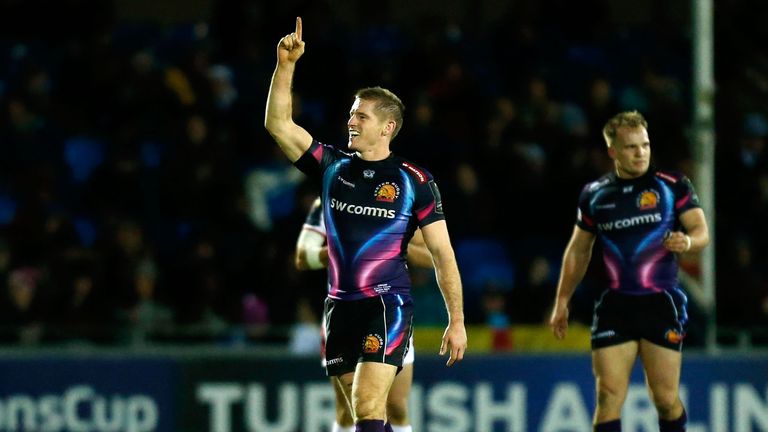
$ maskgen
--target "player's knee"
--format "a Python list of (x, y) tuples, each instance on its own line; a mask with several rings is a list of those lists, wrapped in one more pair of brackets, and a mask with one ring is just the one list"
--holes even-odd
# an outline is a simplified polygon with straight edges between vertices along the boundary
[(356, 421), (363, 420), (369, 420), (384, 419), (384, 414), (385, 408), (373, 400), (363, 398), (361, 399), (356, 399), (354, 403), (354, 410)]
[(660, 392), (654, 392), (652, 395), (652, 400), (657, 410), (660, 414), (665, 415), (674, 411), (678, 408), (678, 404), (681, 404), (677, 395), (674, 391), (662, 391)]
[(612, 386), (605, 383), (599, 383), (597, 390), (597, 405), (609, 407), (612, 406), (622, 406), (627, 390), (617, 386)]
[(336, 420), (339, 425), (346, 427), (354, 425), (354, 419), (351, 413), (349, 408), (346, 405), (342, 406), (337, 406), (336, 413)]
[(408, 418), (407, 399), (398, 398), (394, 398), (387, 401), (387, 405), (386, 409), (387, 417), (390, 423), (399, 425), (408, 423)]

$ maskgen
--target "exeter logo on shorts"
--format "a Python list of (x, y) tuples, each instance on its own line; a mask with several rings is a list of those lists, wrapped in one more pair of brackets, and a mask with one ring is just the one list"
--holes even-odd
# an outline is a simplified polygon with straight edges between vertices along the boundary
[(374, 194), (377, 201), (393, 202), (399, 197), (400, 193), (400, 189), (398, 185), (394, 183), (390, 182), (383, 182), (376, 187)]
[(639, 194), (637, 202), (637, 207), (641, 210), (647, 210), (656, 208), (658, 203), (659, 198), (659, 194), (654, 190), (650, 189), (642, 192)]
[(665, 339), (669, 342), (675, 344), (682, 342), (684, 335), (680, 333), (677, 330), (673, 329), (669, 329), (665, 334)]
[(365, 337), (363, 352), (366, 353), (375, 353), (379, 351), (382, 347), (383, 343), (383, 339), (379, 335), (375, 334), (370, 334)]

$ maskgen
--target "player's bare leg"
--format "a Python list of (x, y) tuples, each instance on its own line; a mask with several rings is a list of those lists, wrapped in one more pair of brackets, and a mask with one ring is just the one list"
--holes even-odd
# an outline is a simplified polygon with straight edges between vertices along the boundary
[(383, 363), (362, 362), (357, 364), (352, 387), (352, 403), (355, 420), (358, 430), (367, 431), (360, 428), (362, 422), (367, 425), (380, 421), (382, 429), (386, 414), (386, 403), (389, 391), (397, 370), (396, 366)]
[(399, 375), (397, 374), (390, 389), (386, 407), (388, 422), (393, 426), (402, 428), (410, 425), (410, 420), (408, 417), (408, 401), (412, 385), (413, 373), (413, 363), (404, 365)]
[(593, 372), (595, 376), (597, 398), (594, 420), (595, 425), (620, 419), (622, 406), (627, 394), (631, 372), (638, 354), (639, 346), (637, 342), (632, 341), (626, 343), (594, 350), (592, 354)]
[(647, 385), (651, 399), (657, 410), (661, 424), (670, 423), (670, 429), (661, 430), (679, 430), (675, 428), (684, 426), (686, 422), (684, 415), (685, 410), (679, 396), (679, 386), (681, 370), (682, 356), (681, 352), (660, 346), (641, 339), (640, 346), (640, 354), (645, 372)]
[[(343, 377), (331, 377), (331, 381), (333, 386), (336, 400), (335, 405), (336, 421), (336, 425), (339, 432), (354, 431), (354, 419), (352, 414), (351, 401), (351, 384), (353, 373), (349, 373), (348, 376), (349, 383), (345, 385)], [(331, 432), (337, 432), (336, 430)]]

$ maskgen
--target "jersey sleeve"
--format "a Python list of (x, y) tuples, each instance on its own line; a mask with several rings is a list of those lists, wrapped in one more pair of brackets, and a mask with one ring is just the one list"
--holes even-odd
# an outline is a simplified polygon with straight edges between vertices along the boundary
[(414, 213), (418, 220), (419, 227), (423, 227), (437, 221), (445, 219), (441, 197), (438, 186), (430, 173), (419, 169), (423, 177), (416, 176), (415, 187), (415, 192)]
[(677, 214), (681, 214), (691, 209), (697, 208), (701, 207), (699, 199), (694, 189), (692, 182), (687, 177), (683, 176), (675, 185), (675, 210)]
[(315, 140), (313, 140), (306, 152), (300, 158), (294, 162), (294, 166), (307, 175), (311, 177), (319, 177), (331, 163), (338, 159), (339, 151), (332, 146), (321, 143)]
[(576, 225), (585, 230), (592, 233), (596, 233), (597, 232), (590, 204), (591, 195), (591, 184), (588, 184), (583, 188), (579, 197), (577, 212)]

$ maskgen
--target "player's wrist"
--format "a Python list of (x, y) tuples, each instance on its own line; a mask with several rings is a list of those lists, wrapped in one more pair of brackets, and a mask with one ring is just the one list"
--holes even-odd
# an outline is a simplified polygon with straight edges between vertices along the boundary
[(323, 262), (321, 255), (323, 249), (322, 246), (307, 246), (305, 249), (305, 255), (308, 268), (313, 270), (320, 269), (324, 268), (326, 266)]
[(686, 252), (690, 250), (692, 246), (692, 240), (690, 236), (686, 234), (684, 237), (685, 241), (686, 241), (686, 245), (684, 249), (684, 252)]

